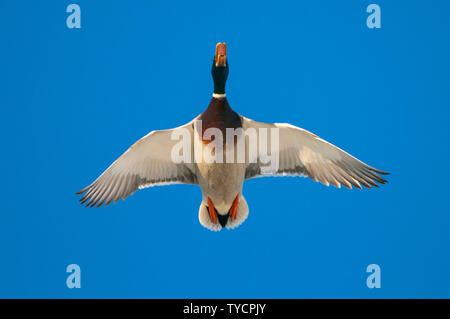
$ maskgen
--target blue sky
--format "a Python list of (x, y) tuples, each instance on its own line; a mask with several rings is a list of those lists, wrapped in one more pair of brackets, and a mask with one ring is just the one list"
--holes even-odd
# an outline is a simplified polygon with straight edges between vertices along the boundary
[[(368, 29), (366, 23), (368, 1), (243, 2), (77, 1), (82, 11), (82, 29), (66, 28), (66, 7), (71, 1), (1, 1), (0, 6), (0, 86), (2, 166), (0, 241), (0, 297), (117, 298), (335, 298), (450, 297), (450, 210), (448, 206), (449, 119), (450, 29), (448, 1), (377, 1), (381, 8), (382, 29)], [(272, 178), (249, 180), (243, 190), (251, 211), (248, 220), (235, 231), (209, 232), (197, 222), (201, 195), (199, 187), (184, 185), (148, 188), (117, 204), (101, 209), (87, 209), (79, 205), (74, 193), (92, 181), (129, 146), (151, 130), (175, 127), (190, 121), (207, 107), (212, 91), (210, 68), (216, 42), (227, 42), (230, 73), (227, 85), (228, 100), (235, 111), (252, 119), (269, 122), (288, 122), (309, 130), (377, 168), (391, 172), (389, 183), (379, 189), (363, 191), (329, 188), (304, 178)], [(66, 287), (66, 265), (80, 264), (82, 288), (73, 290)], [(366, 266), (373, 263), (381, 266), (381, 289), (369, 289), (366, 285)]]

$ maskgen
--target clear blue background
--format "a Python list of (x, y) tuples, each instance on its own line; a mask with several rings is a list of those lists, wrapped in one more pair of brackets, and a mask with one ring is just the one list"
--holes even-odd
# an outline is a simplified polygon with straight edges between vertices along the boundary
[[(450, 85), (449, 1), (377, 1), (382, 11), (382, 29), (368, 29), (366, 8), (370, 1), (222, 2), (76, 1), (82, 9), (82, 29), (66, 28), (66, 1), (0, 1), (0, 126), (1, 146), (0, 297), (235, 298), (315, 298), (450, 297), (450, 211), (448, 206)], [(251, 210), (248, 220), (235, 231), (209, 232), (197, 222), (201, 195), (199, 187), (184, 185), (148, 188), (117, 204), (102, 209), (88, 209), (80, 206), (74, 193), (87, 185), (130, 145), (151, 130), (170, 128), (186, 123), (205, 109), (213, 93), (210, 68), (216, 42), (225, 41), (229, 46), (230, 77), (226, 88), (233, 109), (255, 121), (286, 122), (306, 128), (377, 168), (391, 172), (389, 183), (379, 189), (362, 191), (331, 188), (304, 178), (267, 178), (247, 181), (243, 190)], [(66, 288), (66, 265), (76, 263), (82, 268), (82, 289)], [(381, 289), (366, 288), (366, 267), (373, 262), (382, 266)]]

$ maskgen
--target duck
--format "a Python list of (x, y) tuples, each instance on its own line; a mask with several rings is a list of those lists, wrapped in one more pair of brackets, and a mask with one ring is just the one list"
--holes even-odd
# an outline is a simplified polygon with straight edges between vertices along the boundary
[(366, 164), (334, 145), (305, 129), (286, 123), (267, 123), (255, 121), (238, 114), (230, 107), (225, 91), (229, 70), (226, 44), (220, 41), (216, 46), (211, 71), (214, 87), (212, 97), (206, 110), (188, 123), (176, 128), (164, 130), (154, 130), (136, 142), (116, 160), (94, 181), (76, 194), (83, 196), (78, 200), (87, 207), (102, 207), (128, 197), (140, 189), (156, 186), (175, 184), (189, 184), (201, 187), (202, 197), (198, 213), (199, 224), (212, 231), (219, 231), (224, 228), (233, 229), (239, 226), (248, 218), (249, 208), (243, 193), (244, 182), (249, 179), (268, 176), (292, 176), (307, 177), (328, 186), (362, 189), (376, 187), (388, 181), (381, 176), (390, 174)]

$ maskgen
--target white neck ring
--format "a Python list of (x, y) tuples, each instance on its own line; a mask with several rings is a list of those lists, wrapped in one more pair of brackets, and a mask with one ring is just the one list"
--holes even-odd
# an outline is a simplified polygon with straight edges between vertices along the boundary
[(213, 98), (215, 98), (222, 99), (226, 97), (226, 94), (222, 94), (214, 93), (212, 94)]

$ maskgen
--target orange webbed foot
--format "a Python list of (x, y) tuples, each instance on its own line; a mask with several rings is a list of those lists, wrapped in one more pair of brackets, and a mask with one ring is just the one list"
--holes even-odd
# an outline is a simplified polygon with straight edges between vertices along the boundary
[(215, 210), (215, 208), (209, 196), (208, 199), (208, 209), (210, 217), (212, 223), (217, 223), (217, 216)]
[(239, 201), (239, 195), (238, 193), (230, 209), (230, 216), (231, 220), (235, 220), (237, 218), (237, 214)]

